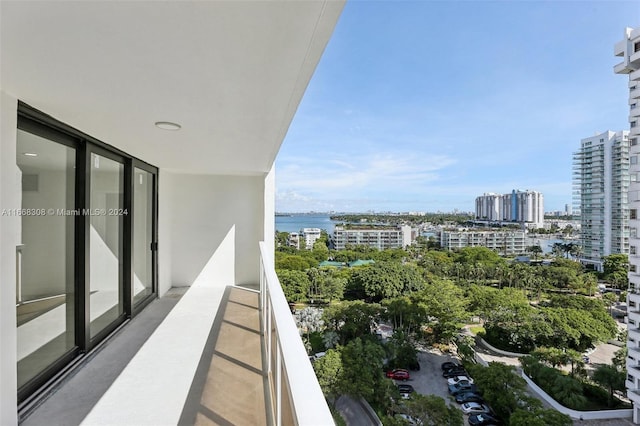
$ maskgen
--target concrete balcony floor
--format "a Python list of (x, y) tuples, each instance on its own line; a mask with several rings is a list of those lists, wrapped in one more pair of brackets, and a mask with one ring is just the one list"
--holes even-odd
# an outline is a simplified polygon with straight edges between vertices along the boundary
[(149, 306), (122, 328), (66, 378), (49, 396), (22, 421), (23, 426), (126, 425), (265, 425), (269, 423), (267, 384), (261, 349), (260, 321), (258, 308), (259, 294), (251, 289), (229, 286), (220, 288), (173, 288), (161, 298), (152, 302)]

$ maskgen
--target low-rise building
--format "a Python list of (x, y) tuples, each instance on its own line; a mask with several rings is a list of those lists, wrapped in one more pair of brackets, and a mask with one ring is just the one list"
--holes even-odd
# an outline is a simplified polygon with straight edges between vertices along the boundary
[(331, 242), (332, 247), (337, 250), (343, 250), (348, 246), (356, 246), (363, 245), (382, 250), (392, 248), (404, 248), (412, 244), (412, 228), (408, 225), (401, 225), (396, 227), (373, 227), (351, 226), (336, 226), (334, 230)]
[(485, 247), (494, 250), (503, 255), (510, 255), (524, 253), (526, 246), (526, 235), (524, 231), (502, 230), (490, 230), (486, 231), (474, 230), (443, 230), (440, 234), (440, 243), (441, 247), (447, 250), (452, 250), (467, 247)]
[(307, 250), (311, 250), (316, 242), (321, 236), (321, 230), (318, 228), (304, 228), (302, 231), (302, 236), (305, 242), (305, 247)]

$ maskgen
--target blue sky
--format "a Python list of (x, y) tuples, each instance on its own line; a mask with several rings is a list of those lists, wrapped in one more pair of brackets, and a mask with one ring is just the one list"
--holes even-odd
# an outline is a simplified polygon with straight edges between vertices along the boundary
[(579, 148), (580, 140), (601, 131), (628, 129), (628, 78), (613, 73), (613, 66), (622, 59), (613, 55), (613, 45), (623, 38), (624, 27), (640, 27), (640, 1), (353, 1), (348, 1), (300, 105), (276, 160), (276, 211), (283, 212), (331, 211), (359, 212), (370, 211), (473, 211), (476, 197), (486, 192), (506, 193), (518, 188), (543, 192), (546, 211), (564, 210), (565, 204), (572, 204), (572, 154)]

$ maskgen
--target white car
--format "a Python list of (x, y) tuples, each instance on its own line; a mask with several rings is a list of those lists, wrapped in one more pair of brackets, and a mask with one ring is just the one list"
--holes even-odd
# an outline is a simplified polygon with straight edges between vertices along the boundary
[(464, 414), (475, 414), (490, 413), (491, 411), (490, 407), (485, 404), (483, 404), (476, 402), (469, 402), (461, 405), (461, 408)]
[(467, 376), (457, 376), (448, 379), (448, 384), (451, 385), (456, 384), (460, 382), (469, 382), (467, 383), (472, 384), (474, 383), (473, 379), (472, 379)]

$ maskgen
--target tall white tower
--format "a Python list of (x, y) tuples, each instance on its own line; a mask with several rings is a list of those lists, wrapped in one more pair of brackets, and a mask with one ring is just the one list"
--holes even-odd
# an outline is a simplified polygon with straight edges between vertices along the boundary
[(625, 28), (623, 40), (615, 44), (614, 55), (622, 57), (622, 62), (614, 66), (614, 73), (628, 75), (629, 99), (630, 111), (629, 115), (630, 131), (629, 136), (630, 154), (629, 216), (630, 237), (629, 242), (629, 271), (628, 275), (630, 283), (627, 300), (628, 304), (628, 338), (627, 379), (626, 384), (628, 397), (633, 403), (633, 422), (637, 424), (640, 420), (640, 260), (639, 252), (640, 242), (638, 231), (640, 224), (638, 213), (640, 206), (640, 183), (637, 178), (640, 172), (640, 165), (638, 161), (640, 150), (638, 143), (640, 136), (640, 109), (638, 105), (640, 101), (640, 29)]
[(593, 265), (597, 270), (602, 271), (602, 258), (611, 254), (629, 254), (629, 213), (628, 200), (629, 178), (629, 131), (614, 132), (608, 131), (582, 140), (580, 148), (573, 156), (574, 176), (574, 191), (581, 214), (581, 231), (582, 261)]

